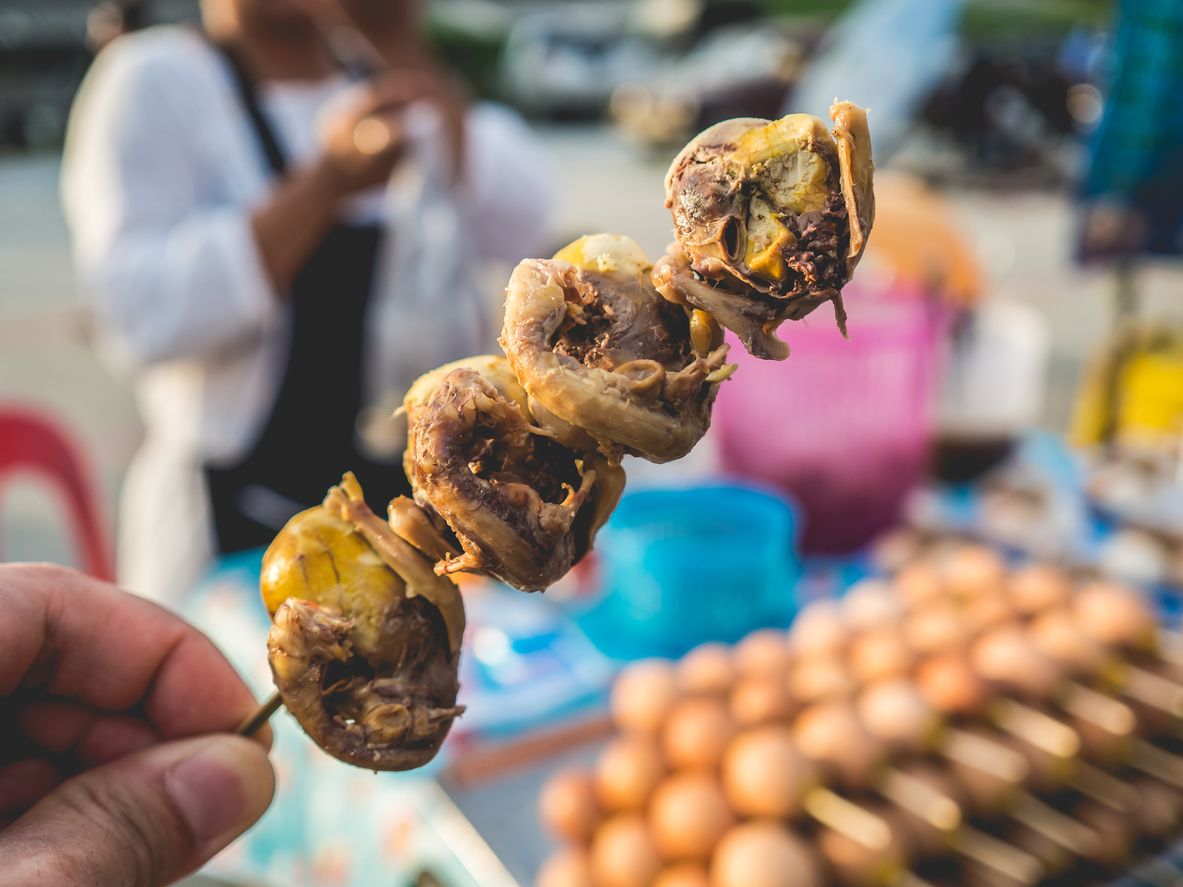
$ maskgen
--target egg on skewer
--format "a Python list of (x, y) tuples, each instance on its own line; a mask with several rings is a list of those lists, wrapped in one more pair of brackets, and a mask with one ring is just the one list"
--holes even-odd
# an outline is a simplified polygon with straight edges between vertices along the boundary
[[(778, 726), (768, 726), (741, 732), (729, 746), (721, 768), (723, 789), (731, 806), (739, 815), (759, 819), (793, 819), (805, 813), (821, 824), (830, 836), (823, 849), (832, 867), (841, 871), (845, 883), (886, 883), (878, 880), (899, 872), (908, 854), (907, 845), (882, 816), (819, 785), (819, 768), (800, 751), (789, 728)], [(825, 732), (837, 724), (843, 735), (857, 734), (859, 724), (850, 722), (848, 710), (814, 714), (821, 722), (806, 727), (805, 740), (811, 742), (810, 730)], [(867, 758), (861, 778), (868, 783), (877, 780), (873, 773), (879, 758)], [(814, 754), (832, 760), (841, 754), (838, 749), (814, 749)], [(945, 828), (956, 827), (956, 821)]]
[(839, 785), (854, 790), (861, 790), (870, 787), (875, 769), (885, 758), (887, 750), (884, 744), (872, 736), (862, 724), (852, 703), (840, 699), (812, 704), (797, 716), (792, 728), (793, 739), (800, 752), (824, 771)]
[(587, 843), (604, 815), (598, 800), (596, 785), (592, 774), (582, 770), (568, 769), (557, 772), (548, 779), (539, 794), (539, 816), (544, 827), (552, 834), (559, 838), (578, 843)]
[[(889, 827), (872, 814), (818, 784), (821, 768), (845, 767), (851, 775), (864, 781), (879, 758), (879, 747), (874, 748), (873, 757), (858, 762), (850, 761), (845, 743), (859, 727), (846, 711), (828, 712), (803, 712), (792, 729), (774, 725), (742, 731), (729, 745), (721, 766), (723, 790), (731, 807), (742, 816), (753, 817), (759, 821), (791, 819), (806, 814), (838, 833), (846, 834), (852, 841), (867, 843), (868, 849), (879, 851), (885, 834), (890, 838)], [(804, 740), (810, 751), (801, 748), (799, 738)]]
[(1064, 679), (1064, 670), (1057, 662), (1041, 653), (1030, 640), (1023, 628), (1017, 625), (1006, 625), (987, 632), (974, 643), (970, 651), (970, 663), (980, 676), (1007, 691), (1029, 699), (1045, 699), (1051, 696)]
[(782, 677), (787, 672), (792, 658), (789, 648), (787, 634), (781, 630), (768, 628), (753, 631), (740, 640), (734, 647), (733, 656), (734, 671), (739, 678), (748, 677)]
[(837, 602), (829, 599), (822, 599), (811, 603), (801, 609), (794, 620), (788, 634), (790, 651), (796, 658), (813, 657), (835, 657), (841, 654), (849, 638), (851, 631)]
[(884, 627), (861, 633), (852, 640), (848, 649), (847, 658), (852, 676), (860, 683), (868, 683), (884, 679), (908, 675), (917, 661), (915, 655), (901, 637), (897, 627)]
[(1006, 590), (1011, 603), (1020, 614), (1031, 617), (1050, 609), (1067, 605), (1071, 596), (1071, 588), (1065, 573), (1058, 568), (1048, 564), (1034, 563), (1025, 566), (1014, 572), (1006, 580)]
[(795, 662), (786, 679), (786, 686), (792, 699), (803, 705), (828, 700), (847, 698), (857, 692), (858, 684), (848, 666), (845, 658), (829, 654), (819, 654), (800, 658)]
[(943, 598), (947, 593), (945, 582), (933, 563), (928, 560), (918, 560), (902, 568), (892, 580), (893, 588), (906, 608), (913, 608), (935, 603)]
[(861, 691), (855, 702), (855, 708), (860, 722), (870, 735), (896, 752), (908, 752), (930, 747), (936, 740), (943, 721), (940, 716), (926, 701), (914, 682), (901, 677), (892, 677), (869, 684)]
[[(1157, 674), (1115, 659), (1107, 659), (1099, 670), (1111, 686), (1115, 687), (1129, 704), (1080, 683), (1068, 682), (1059, 689), (1054, 699), (1059, 708), (1069, 715), (1090, 756), (1103, 761), (1126, 760), (1135, 768), (1176, 786), (1183, 786), (1183, 759), (1153, 744), (1139, 734), (1153, 734), (1172, 729), (1183, 714), (1183, 688)], [(1077, 674), (1087, 677), (1089, 672), (1081, 663), (1101, 660), (1101, 656), (1091, 652), (1086, 658), (1081, 656), (1081, 649), (1091, 650), (1097, 643), (1096, 632), (1088, 636), (1077, 623), (1057, 626), (1058, 644), (1045, 644), (1048, 650), (1076, 669)], [(1127, 622), (1124, 637), (1135, 640), (1144, 636), (1142, 627), (1132, 619)], [(1034, 622), (1031, 627), (1035, 640), (1047, 637), (1047, 632), (1036, 634)], [(1114, 638), (1122, 633), (1114, 630)]]
[[(1134, 705), (1133, 709), (1116, 700), (1073, 681), (1065, 682), (1053, 697), (1059, 705), (1075, 717), (1119, 738), (1132, 734), (1138, 720), (1152, 732), (1172, 728), (1183, 714), (1183, 687), (1155, 672), (1140, 668), (1122, 660), (1118, 651), (1099, 639), (1100, 629), (1086, 630), (1076, 611), (1058, 608), (1046, 612), (1029, 624), (1027, 630), (1032, 645), (1057, 662), (1075, 678), (1086, 681), (1100, 678), (1103, 685), (1114, 687)], [(1106, 630), (1108, 636), (1134, 642), (1145, 637), (1145, 628), (1140, 619), (1129, 618), (1124, 625)], [(1095, 748), (1096, 755), (1111, 758), (1114, 753)]]
[[(1101, 805), (1125, 811), (1130, 799), (1123, 785), (1080, 759), (1081, 752), (1088, 750), (1083, 744), (1081, 726), (1089, 727), (1091, 739), (1115, 726), (1112, 715), (1121, 704), (1066, 681), (1063, 666), (1041, 653), (1025, 632), (1012, 625), (984, 637), (972, 651), (971, 662), (980, 675), (1035, 703), (1036, 708), (1011, 698), (1002, 698), (990, 706), (991, 721), (1006, 734), (1005, 742), (1026, 757), (1029, 770), (1026, 786), (1036, 791), (1050, 791), (1063, 783)], [(1020, 822), (1075, 854), (1103, 863), (1117, 839), (1110, 830), (1101, 835), (1092, 825), (1064, 815), (1035, 798), (1029, 791), (1022, 791), (1010, 811)], [(1042, 710), (1041, 702), (1058, 700), (1079, 723), (1071, 724)], [(1119, 733), (1130, 729), (1131, 723), (1127, 718)]]
[(984, 545), (966, 544), (953, 550), (943, 564), (943, 578), (950, 594), (956, 597), (969, 598), (1001, 591), (1005, 588), (1006, 566), (1001, 556), (994, 550)]
[(772, 821), (760, 820), (735, 825), (722, 837), (711, 859), (710, 874), (712, 887), (822, 887), (824, 882), (820, 866), (805, 842), (782, 825)]
[(1030, 770), (1028, 778), (1029, 785), (1038, 791), (1051, 789), (1070, 777), (1081, 750), (1081, 736), (1067, 724), (1042, 710), (1043, 701), (1052, 699), (1064, 684), (1066, 674), (1063, 665), (1039, 651), (1023, 628), (1015, 625), (997, 629), (980, 638), (971, 649), (970, 662), (979, 676), (1019, 699), (1009, 696), (999, 699), (989, 707), (987, 714), (992, 722), (1008, 735), (1016, 750), (1027, 757)]
[(1072, 617), (1078, 631), (1089, 640), (1104, 647), (1111, 655), (1103, 676), (1137, 711), (1147, 730), (1156, 734), (1176, 731), (1183, 720), (1183, 684), (1179, 683), (1177, 670), (1170, 662), (1147, 660), (1147, 654), (1154, 650), (1158, 635), (1153, 615), (1148, 604), (1141, 595), (1131, 589), (1109, 582), (1094, 582), (1079, 591), (1072, 604)]
[(1153, 651), (1156, 639), (1156, 620), (1145, 599), (1133, 589), (1108, 582), (1094, 582), (1076, 592), (1072, 605), (1081, 630), (1095, 640), (1106, 645), (1137, 651)]
[(661, 734), (661, 747), (665, 760), (671, 768), (709, 769), (718, 765), (730, 740), (736, 731), (736, 725), (724, 700), (714, 696), (686, 698), (675, 705), (666, 721)]
[(882, 579), (869, 578), (861, 580), (850, 587), (842, 597), (839, 605), (846, 624), (854, 631), (871, 631), (890, 627), (898, 623), (903, 614), (904, 608), (903, 603), (889, 582)]
[(700, 645), (687, 653), (677, 664), (677, 677), (680, 690), (685, 694), (726, 694), (735, 680), (736, 672), (732, 650), (728, 645), (717, 642), (709, 642)]
[(780, 675), (757, 675), (739, 679), (732, 689), (728, 699), (730, 713), (738, 726), (742, 728), (768, 723), (785, 723), (798, 711), (799, 705), (789, 692), (785, 678)]
[(724, 795), (718, 779), (713, 773), (692, 770), (673, 773), (659, 784), (650, 800), (648, 814), (650, 831), (660, 854), (665, 860), (706, 860), (725, 831), (735, 823), (735, 816)]
[(569, 846), (561, 849), (544, 861), (535, 878), (535, 887), (596, 887), (593, 877), (589, 852), (583, 847)]
[(980, 594), (964, 603), (965, 617), (974, 630), (979, 633), (1018, 622), (1020, 615), (1004, 592), (999, 590)]
[(936, 711), (946, 716), (958, 716), (979, 714), (992, 696), (992, 691), (971, 667), (966, 656), (959, 653), (946, 653), (924, 659), (916, 669), (915, 678), (917, 688), (924, 700)]
[[(990, 740), (979, 737), (979, 746), (988, 742), (1009, 747), (1026, 757), (1026, 782), (1037, 789), (1052, 788), (1069, 778), (1079, 747), (1079, 740), (1071, 729), (1040, 712), (1004, 698), (992, 705), (993, 718), (1009, 735)], [(933, 749), (947, 754), (949, 738), (935, 744), (937, 713), (924, 704), (921, 692), (905, 680), (896, 679), (883, 688), (880, 699), (859, 707), (862, 723), (876, 737), (893, 745), (899, 751)], [(1023, 788), (1003, 785), (996, 786), (1008, 798), (1012, 815), (1021, 816), (1024, 824), (1061, 843), (1071, 841), (1070, 849), (1075, 852), (1088, 843), (1080, 837), (1088, 834), (1088, 827), (1053, 811)], [(1008, 682), (1017, 680), (1009, 667), (989, 676), (997, 679), (1000, 673)], [(991, 666), (996, 665), (993, 654), (982, 658)], [(1010, 653), (1014, 640), (1007, 637), (1005, 652)], [(981, 774), (975, 774), (976, 782), (982, 783)], [(1035, 682), (1038, 687), (1043, 678), (1037, 677)], [(961, 760), (962, 769), (968, 765)]]
[[(1072, 849), (1103, 864), (1120, 856), (1130, 832), (1118, 819), (1129, 810), (1130, 786), (1081, 762), (1101, 755), (1088, 725), (1101, 708), (1090, 708), (1091, 676), (1113, 662), (1114, 650), (1142, 651), (1139, 623), (1132, 614), (1107, 644), (1079, 628), (1080, 608), (1063, 600), (1064, 576), (1053, 568), (1028, 568), (1002, 580), (980, 553), (961, 557), (981, 570), (949, 571), (955, 551), (944, 560), (937, 580), (917, 597), (927, 603), (907, 609), (878, 579), (863, 583), (845, 602), (811, 604), (790, 633), (761, 628), (735, 646), (704, 644), (681, 662), (650, 664), (649, 685), (657, 689), (657, 704), (631, 706), (643, 716), (616, 715), (630, 707), (613, 699), (614, 720), (629, 734), (653, 736), (662, 774), (613, 811), (596, 796), (603, 826), (634, 811), (644, 816), (647, 837), (660, 865), (647, 887), (715, 887), (713, 846), (746, 820), (812, 818), (817, 850), (843, 885), (877, 885), (894, 853), (898, 872), (914, 850), (923, 857), (947, 853), (1019, 885)], [(959, 822), (960, 811), (1002, 816), (1032, 849), (1041, 844), (1046, 862)], [(1047, 807), (1027, 786), (1074, 786), (1075, 817)], [(883, 800), (852, 800), (816, 783), (826, 771), (846, 790), (871, 792)], [(960, 724), (986, 714), (999, 729), (965, 730)], [(1051, 734), (1078, 738), (1076, 751), (1047, 745)], [(888, 850), (864, 839), (884, 827), (891, 836)], [(910, 772), (918, 767), (932, 770), (927, 781)], [(1082, 774), (1102, 777), (1096, 784), (1080, 784)], [(912, 754), (928, 749), (943, 763)], [(855, 821), (877, 824), (862, 835)], [(844, 819), (844, 803), (860, 811)], [(837, 726), (840, 741), (824, 735)]]
[[(940, 712), (929, 705), (915, 683), (900, 677), (876, 683), (866, 688), (855, 703), (860, 722), (873, 737), (901, 755), (931, 752), (949, 756), (951, 746), (960, 746), (961, 765), (972, 772), (967, 778), (973, 785), (955, 792), (947, 789), (958, 784), (953, 772), (944, 769), (942, 781), (922, 781), (899, 766), (890, 766), (877, 773), (873, 788), (896, 806), (928, 843), (937, 842), (1019, 883), (1035, 883), (1043, 869), (1029, 856), (1004, 843), (991, 839), (966, 825), (963, 820), (961, 792), (970, 798), (988, 791), (994, 795), (987, 802), (1000, 809), (1004, 798), (1012, 797), (1027, 771), (1023, 761), (1001, 777), (990, 767), (1000, 752), (982, 742), (967, 754), (964, 734), (944, 728)], [(951, 760), (954, 770), (960, 762)]]
[[(837, 776), (843, 785), (855, 789), (872, 789), (881, 792), (894, 781), (897, 789), (902, 779), (894, 768), (881, 769), (888, 749), (920, 751), (932, 746), (938, 735), (940, 718), (912, 683), (899, 677), (868, 686), (854, 704), (838, 701), (817, 704), (799, 714), (793, 730), (798, 747), (808, 757)], [(896, 792), (889, 798), (895, 803), (913, 803), (913, 813), (949, 833), (960, 827), (960, 814), (954, 801), (930, 791), (907, 794)], [(1016, 776), (1021, 779), (1025, 773), (1021, 770)]]
[(684, 861), (668, 866), (660, 871), (651, 887), (711, 887), (708, 871), (702, 863)]
[(681, 695), (675, 663), (664, 659), (647, 659), (631, 664), (618, 675), (613, 683), (609, 701), (612, 718), (617, 727), (624, 732), (634, 732), (646, 735), (656, 735), (669, 711)]
[(974, 631), (964, 614), (952, 601), (942, 600), (919, 608), (909, 615), (903, 625), (903, 641), (916, 655), (933, 655), (942, 653), (963, 651), (971, 641)]
[(596, 797), (603, 810), (611, 812), (641, 810), (647, 803), (654, 789), (664, 776), (666, 769), (662, 754), (656, 742), (646, 737), (625, 735), (614, 739), (602, 750), (595, 769), (594, 780)]
[(810, 787), (817, 785), (818, 775), (815, 767), (798, 749), (788, 728), (783, 726), (766, 726), (740, 732), (726, 749), (721, 768), (722, 786), (730, 806), (742, 816), (789, 819), (800, 816), (802, 799)]
[(633, 812), (618, 814), (607, 819), (596, 830), (590, 846), (590, 863), (593, 881), (596, 887), (649, 887), (661, 868), (662, 861), (643, 814)]
[(1073, 611), (1064, 605), (1045, 609), (1028, 623), (1027, 632), (1031, 642), (1040, 653), (1058, 662), (1073, 675), (1079, 677), (1091, 677), (1101, 672), (1113, 657), (1112, 653), (1102, 644), (1079, 630)]

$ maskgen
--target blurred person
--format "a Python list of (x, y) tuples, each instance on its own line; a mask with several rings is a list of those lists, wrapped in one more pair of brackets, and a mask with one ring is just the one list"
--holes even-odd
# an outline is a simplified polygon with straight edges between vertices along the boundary
[(103, 2), (93, 8), (87, 16), (87, 43), (92, 52), (96, 54), (117, 37), (140, 29), (148, 25), (148, 3), (144, 0), (119, 0), (119, 2)]
[(0, 759), (0, 881), (12, 887), (38, 884), (166, 885), (197, 869), (257, 821), (272, 801), (276, 781), (268, 759), (269, 728), (250, 740), (230, 733), (255, 707), (250, 691), (208, 638), (162, 608), (74, 571), (48, 565), (0, 564), (0, 607), (6, 615), (0, 630), (0, 707), (6, 723), (18, 728), (6, 732)]
[[(1126, 277), (1132, 262), (1146, 254), (1177, 256), (1183, 254), (1183, 21), (1183, 3), (1178, 0), (1124, 0), (1115, 6), (1117, 26), (1104, 96), (1093, 88), (1076, 94), (1084, 118), (1098, 124), (1092, 137), (1090, 164), (1080, 186), (1081, 211), (1078, 238), (1078, 258), (1084, 262), (1115, 262)], [(1119, 295), (1119, 312), (1134, 307), (1120, 304), (1133, 298), (1133, 281), (1118, 286), (1131, 292)]]
[(514, 263), (537, 247), (550, 201), (545, 160), (519, 117), (492, 105), (471, 105), (421, 39), (414, 0), (314, 0), (316, 21), (349, 17), (366, 33), (383, 70), (363, 83), (352, 83), (306, 9), (311, 0), (204, 0), (203, 33), (192, 27), (156, 27), (118, 38), (99, 56), (80, 90), (70, 119), (61, 185), (80, 281), (92, 305), (100, 351), (111, 366), (132, 379), (147, 435), (127, 474), (121, 504), (118, 561), (121, 582), (138, 593), (172, 602), (201, 574), (211, 556), (267, 544), (291, 515), (318, 502), (345, 470), (355, 470), (376, 511), (408, 488), (393, 443), (378, 460), (358, 436), (359, 414), (388, 411), (417, 375), (442, 363), (487, 350), (491, 333), (474, 272), (486, 257)]

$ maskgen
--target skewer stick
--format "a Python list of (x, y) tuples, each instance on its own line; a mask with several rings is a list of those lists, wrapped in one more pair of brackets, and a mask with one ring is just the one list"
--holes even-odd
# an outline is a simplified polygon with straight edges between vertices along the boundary
[(251, 714), (241, 722), (234, 732), (235, 735), (247, 737), (253, 736), (269, 719), (279, 708), (282, 704), (282, 699), (278, 690), (277, 690)]

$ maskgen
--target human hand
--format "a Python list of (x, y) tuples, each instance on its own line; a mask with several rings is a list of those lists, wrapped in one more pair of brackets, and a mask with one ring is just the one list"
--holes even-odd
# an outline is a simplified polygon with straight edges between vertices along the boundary
[(382, 77), (363, 86), (361, 97), (331, 118), (326, 127), (321, 166), (340, 195), (350, 194), (381, 184), (389, 178), (402, 156), (406, 145), (406, 137), (400, 114), (407, 104), (425, 95), (430, 87), (418, 76)]
[(0, 754), (0, 867), (7, 885), (44, 884), (165, 885), (196, 869), (252, 825), (271, 803), (275, 778), (266, 754), (271, 734), (264, 729), (258, 742), (229, 733), (255, 706), (252, 694), (209, 639), (177, 617), (154, 604), (67, 569), (45, 565), (0, 565), (0, 719), (5, 733)]

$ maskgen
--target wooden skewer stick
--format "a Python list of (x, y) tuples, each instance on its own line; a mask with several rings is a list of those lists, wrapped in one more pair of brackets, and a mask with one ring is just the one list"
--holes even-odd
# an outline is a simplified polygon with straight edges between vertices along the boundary
[(277, 690), (250, 715), (241, 722), (234, 732), (237, 735), (248, 737), (253, 736), (269, 719), (279, 708), (282, 704), (282, 699), (278, 690)]

